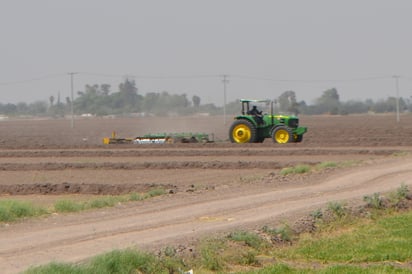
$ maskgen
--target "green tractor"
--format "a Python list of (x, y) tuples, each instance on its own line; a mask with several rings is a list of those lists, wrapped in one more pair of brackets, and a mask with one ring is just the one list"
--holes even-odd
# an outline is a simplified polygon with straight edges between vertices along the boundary
[[(235, 117), (229, 131), (229, 138), (232, 143), (262, 143), (265, 138), (272, 138), (273, 142), (281, 144), (295, 142), (301, 142), (303, 139), (303, 134), (307, 132), (307, 127), (299, 127), (299, 121), (298, 117), (290, 115), (276, 115), (273, 111), (273, 101), (269, 100), (250, 100), (242, 99), (240, 100), (242, 107), (241, 115)], [(263, 105), (267, 108), (270, 108), (270, 114), (266, 113), (263, 114), (255, 105)]]

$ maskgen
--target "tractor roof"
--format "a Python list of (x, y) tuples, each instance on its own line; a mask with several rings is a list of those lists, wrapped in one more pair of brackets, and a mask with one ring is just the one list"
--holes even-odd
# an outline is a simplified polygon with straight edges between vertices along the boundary
[(240, 99), (240, 102), (269, 102), (272, 100), (268, 99)]

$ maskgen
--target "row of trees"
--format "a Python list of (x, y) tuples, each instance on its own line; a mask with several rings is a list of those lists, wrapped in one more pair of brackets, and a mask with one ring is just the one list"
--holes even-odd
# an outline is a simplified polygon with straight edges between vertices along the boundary
[[(118, 115), (134, 113), (142, 113), (150, 115), (164, 116), (172, 114), (177, 115), (189, 115), (195, 113), (204, 112), (213, 115), (223, 113), (223, 107), (217, 107), (213, 104), (201, 104), (201, 98), (196, 95), (189, 99), (186, 94), (170, 94), (166, 91), (158, 93), (151, 92), (144, 95), (139, 94), (135, 81), (127, 79), (118, 86), (118, 92), (111, 92), (111, 86), (107, 84), (97, 85), (86, 85), (83, 91), (77, 92), (77, 98), (72, 102), (68, 96), (62, 101), (59, 95), (49, 97), (49, 101), (41, 101), (33, 103), (4, 104), (0, 103), (0, 115), (24, 115), (45, 116), (62, 117), (71, 113), (72, 105), (75, 114), (81, 114), (88, 113), (99, 116), (108, 115)], [(353, 101), (341, 102), (337, 89), (333, 88), (323, 92), (321, 96), (315, 100), (315, 104), (309, 105), (304, 101), (298, 101), (294, 91), (285, 91), (279, 97), (274, 98), (276, 110), (282, 113), (307, 114), (345, 114), (374, 112), (379, 113), (392, 112), (396, 111), (397, 100), (394, 96), (383, 100), (374, 101), (371, 99), (363, 101)], [(399, 98), (399, 108), (401, 112), (412, 111), (412, 100)], [(239, 100), (227, 104), (225, 108), (227, 114), (239, 114)]]

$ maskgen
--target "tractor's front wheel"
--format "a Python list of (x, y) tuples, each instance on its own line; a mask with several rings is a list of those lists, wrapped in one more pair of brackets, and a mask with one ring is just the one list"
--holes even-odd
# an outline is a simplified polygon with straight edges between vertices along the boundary
[(303, 138), (303, 135), (294, 135), (294, 142), (299, 143), (297, 142), (302, 142)]
[(257, 135), (257, 131), (256, 128), (250, 121), (246, 120), (235, 120), (231, 126), (229, 132), (229, 138), (232, 143), (252, 143), (256, 142)]
[(284, 126), (277, 126), (272, 132), (272, 140), (277, 143), (282, 144), (291, 142), (293, 136), (291, 131), (288, 127)]

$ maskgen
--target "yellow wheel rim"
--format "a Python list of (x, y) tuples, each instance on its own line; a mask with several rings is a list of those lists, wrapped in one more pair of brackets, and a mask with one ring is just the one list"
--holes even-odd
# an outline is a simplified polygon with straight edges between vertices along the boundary
[(250, 128), (246, 125), (242, 124), (240, 124), (233, 128), (232, 134), (233, 140), (237, 143), (246, 143), (250, 141), (251, 137), (251, 132)]
[(290, 135), (288, 131), (283, 129), (280, 129), (276, 131), (275, 136), (275, 141), (278, 143), (287, 143), (289, 141)]

